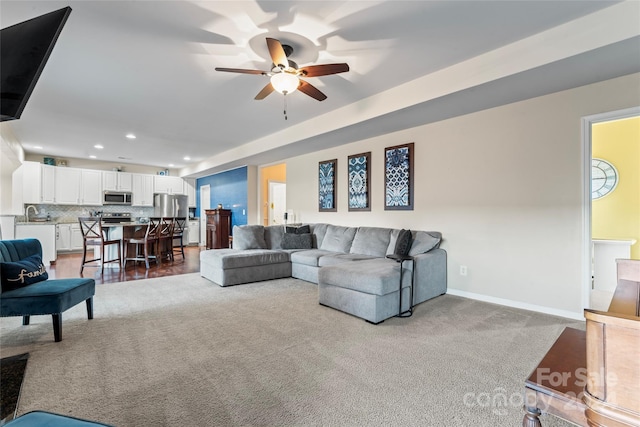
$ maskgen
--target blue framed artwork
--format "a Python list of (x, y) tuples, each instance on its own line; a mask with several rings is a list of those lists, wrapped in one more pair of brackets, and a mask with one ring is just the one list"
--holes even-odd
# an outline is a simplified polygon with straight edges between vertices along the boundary
[(337, 202), (336, 192), (337, 159), (331, 160), (323, 161), (319, 162), (318, 174), (319, 184), (319, 212), (337, 212), (336, 200)]
[(385, 148), (385, 210), (413, 210), (413, 198), (414, 183), (413, 179), (414, 143)]
[(348, 156), (348, 211), (370, 211), (371, 185), (371, 173), (370, 162), (371, 152)]

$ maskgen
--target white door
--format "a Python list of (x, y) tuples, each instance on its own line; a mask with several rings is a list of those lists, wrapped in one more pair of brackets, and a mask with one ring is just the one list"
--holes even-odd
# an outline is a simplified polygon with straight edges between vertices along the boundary
[(200, 187), (200, 211), (199, 215), (200, 219), (200, 245), (206, 246), (206, 217), (205, 210), (210, 209), (210, 204), (211, 200), (210, 193), (210, 185), (204, 185)]
[(285, 183), (269, 181), (269, 192), (268, 196), (269, 212), (268, 225), (280, 224), (285, 224), (284, 215), (286, 211), (286, 185)]

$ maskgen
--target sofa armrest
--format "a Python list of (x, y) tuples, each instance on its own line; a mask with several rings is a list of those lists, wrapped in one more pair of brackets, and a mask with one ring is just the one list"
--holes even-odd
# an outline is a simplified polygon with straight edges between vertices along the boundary
[(446, 293), (447, 289), (447, 254), (445, 249), (437, 248), (423, 254), (414, 255), (415, 264), (414, 281), (414, 303), (416, 304)]

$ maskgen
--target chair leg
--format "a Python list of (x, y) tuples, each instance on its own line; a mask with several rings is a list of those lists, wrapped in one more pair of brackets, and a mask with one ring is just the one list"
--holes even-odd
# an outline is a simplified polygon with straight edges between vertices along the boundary
[(147, 269), (151, 268), (149, 266), (148, 245), (146, 242), (144, 245), (144, 254), (146, 270)]
[(183, 236), (180, 236), (180, 244), (181, 254), (184, 261), (185, 256), (184, 251), (184, 249)]
[(54, 331), (54, 338), (55, 342), (60, 342), (62, 338), (62, 322), (61, 313), (52, 314), (53, 327)]
[(23, 323), (21, 324), (25, 325), (25, 326), (30, 324), (30, 317), (29, 315), (25, 315), (24, 317), (23, 315)]
[(87, 310), (88, 319), (93, 319), (93, 306), (92, 301), (93, 297), (91, 297), (86, 300), (86, 304)]
[(86, 246), (86, 242), (83, 242), (83, 255), (81, 265), (80, 274), (82, 274), (86, 260), (86, 251), (87, 247)]
[(105, 274), (104, 273), (105, 256), (105, 250), (104, 245), (101, 245), (100, 248), (100, 254), (101, 258), (100, 262), (101, 268), (101, 275)]

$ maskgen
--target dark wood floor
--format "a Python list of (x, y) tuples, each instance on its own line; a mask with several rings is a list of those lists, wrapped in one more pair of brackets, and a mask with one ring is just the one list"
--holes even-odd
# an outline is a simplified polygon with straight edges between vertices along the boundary
[(185, 258), (183, 260), (181, 255), (176, 255), (174, 261), (164, 261), (157, 265), (153, 262), (150, 265), (150, 269), (146, 269), (144, 263), (138, 262), (139, 263), (128, 262), (125, 270), (118, 268), (117, 263), (105, 265), (104, 274), (101, 275), (99, 267), (86, 266), (81, 277), (80, 274), (80, 269), (82, 257), (81, 253), (58, 254), (55, 265), (50, 265), (47, 269), (50, 278), (90, 277), (95, 279), (96, 284), (103, 284), (183, 274), (196, 272), (200, 271), (199, 256), (201, 249), (200, 247), (192, 246), (190, 247), (185, 247)]

